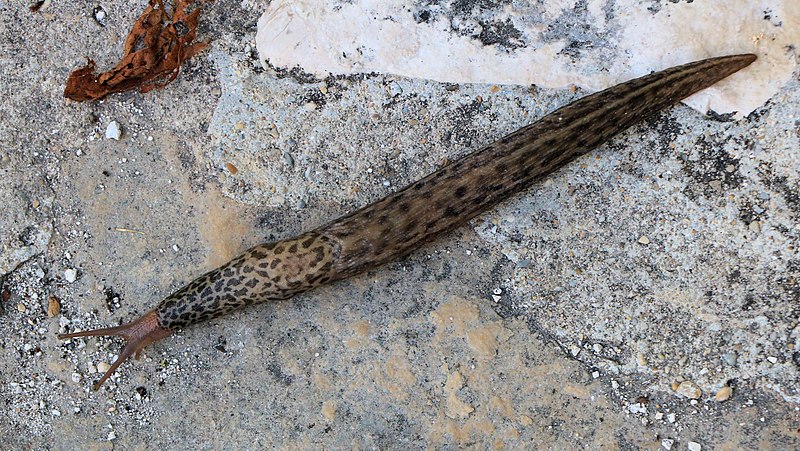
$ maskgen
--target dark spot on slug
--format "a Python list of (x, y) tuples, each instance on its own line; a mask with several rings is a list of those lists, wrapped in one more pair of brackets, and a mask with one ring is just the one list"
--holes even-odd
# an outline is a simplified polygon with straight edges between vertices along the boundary
[(315, 254), (315, 258), (314, 263), (318, 263), (320, 261), (324, 258), (324, 251), (322, 247), (318, 247), (313, 250)]

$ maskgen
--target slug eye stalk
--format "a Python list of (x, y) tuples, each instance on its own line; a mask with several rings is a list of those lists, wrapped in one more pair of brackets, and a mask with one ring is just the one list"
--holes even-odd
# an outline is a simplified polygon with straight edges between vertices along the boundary
[(119, 336), (124, 338), (127, 342), (116, 359), (102, 377), (92, 386), (95, 391), (115, 372), (118, 367), (132, 355), (138, 360), (144, 347), (170, 335), (171, 331), (160, 327), (155, 309), (133, 321), (116, 327), (102, 328), (58, 335), (58, 339), (65, 339), (95, 336)]

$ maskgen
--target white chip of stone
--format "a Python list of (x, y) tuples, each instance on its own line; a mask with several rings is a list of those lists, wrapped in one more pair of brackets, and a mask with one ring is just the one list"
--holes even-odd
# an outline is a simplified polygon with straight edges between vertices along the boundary
[(687, 448), (691, 451), (701, 451), (702, 447), (699, 443), (690, 441), (689, 443), (688, 441)]
[(65, 280), (69, 283), (72, 283), (76, 281), (77, 277), (77, 272), (74, 268), (70, 268), (70, 269), (65, 270), (64, 275)]
[(600, 377), (600, 375), (599, 371), (596, 371), (592, 372), (592, 376), (595, 380), (596, 379)]
[(641, 403), (636, 403), (628, 406), (628, 409), (631, 413), (636, 414), (646, 414), (647, 412), (647, 408)]
[(495, 303), (496, 303), (500, 301), (501, 300), (501, 296), (495, 295), (493, 293), (492, 298)]
[(593, 346), (593, 351), (596, 353), (601, 353), (603, 350), (603, 346), (600, 344), (599, 343), (595, 343)]
[(663, 417), (663, 413), (661, 412), (656, 412), (654, 417), (655, 417), (656, 420), (661, 420)]
[(105, 132), (105, 138), (110, 139), (119, 140), (121, 136), (121, 129), (119, 125), (116, 121), (111, 121), (108, 125)]
[(638, 240), (639, 243), (645, 245), (649, 244), (650, 242), (649, 238), (645, 236), (641, 236)]
[(670, 423), (675, 423), (676, 421), (676, 415), (673, 413), (669, 413), (671, 414), (668, 414), (667, 418)]
[(772, 364), (776, 364), (778, 360), (777, 358), (773, 356), (770, 356), (766, 359)]
[(673, 444), (674, 444), (674, 440), (670, 439), (663, 439), (661, 443), (662, 447), (667, 450), (670, 450)]
[(80, 381), (82, 377), (79, 373), (75, 372), (71, 374), (71, 380), (76, 383), (80, 382)]

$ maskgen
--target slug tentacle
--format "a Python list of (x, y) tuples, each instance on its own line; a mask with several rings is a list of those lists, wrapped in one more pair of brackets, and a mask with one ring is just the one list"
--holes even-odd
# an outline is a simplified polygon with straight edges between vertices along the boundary
[(153, 310), (138, 320), (120, 327), (60, 335), (65, 338), (99, 335), (120, 335), (128, 340), (119, 357), (95, 386), (101, 385), (123, 361), (149, 344), (170, 334), (171, 330), (214, 318), (248, 305), (265, 301), (286, 299), (320, 285), (349, 277), (396, 259), (466, 222), (571, 161), (595, 148), (626, 128), (747, 66), (757, 58), (754, 54), (742, 54), (708, 59), (675, 67), (622, 83), (569, 104), (487, 146), (380, 200), (298, 237), (256, 246), (222, 266), (199, 277), (165, 299)]
[(171, 331), (162, 327), (158, 321), (155, 310), (151, 311), (139, 318), (129, 323), (114, 327), (97, 329), (57, 335), (59, 339), (65, 339), (94, 336), (119, 336), (124, 338), (127, 342), (116, 359), (100, 379), (92, 387), (96, 391), (114, 372), (120, 365), (132, 355), (138, 359), (143, 348), (157, 341), (170, 335)]

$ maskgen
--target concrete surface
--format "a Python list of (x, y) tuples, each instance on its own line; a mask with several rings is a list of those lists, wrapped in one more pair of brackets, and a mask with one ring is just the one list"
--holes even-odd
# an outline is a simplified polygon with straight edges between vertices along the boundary
[[(585, 93), (520, 86), (452, 85), (373, 73), (317, 80), (299, 70), (261, 69), (253, 44), (255, 23), (264, 3), (217, 1), (202, 21), (202, 35), (213, 40), (212, 49), (189, 62), (176, 82), (161, 92), (120, 94), (98, 103), (75, 104), (61, 97), (66, 74), (90, 56), (103, 68), (115, 64), (128, 29), (145, 4), (104, 0), (105, 27), (91, 18), (95, 2), (51, 3), (35, 14), (24, 4), (1, 1), (0, 165), (1, 228), (0, 306), (0, 447), (5, 449), (208, 448), (593, 448), (626, 449), (799, 448), (800, 241), (798, 74), (765, 106), (738, 122), (677, 107), (633, 129), (446, 238), (386, 267), (281, 303), (258, 306), (179, 333), (147, 349), (141, 361), (128, 363), (98, 393), (89, 390), (98, 368), (112, 360), (120, 344), (115, 339), (56, 340), (58, 331), (115, 324), (140, 316), (176, 288), (256, 243), (299, 233), (381, 196)], [(122, 125), (120, 141), (103, 137), (111, 120)], [(728, 400), (714, 399), (725, 385), (733, 388)]]

